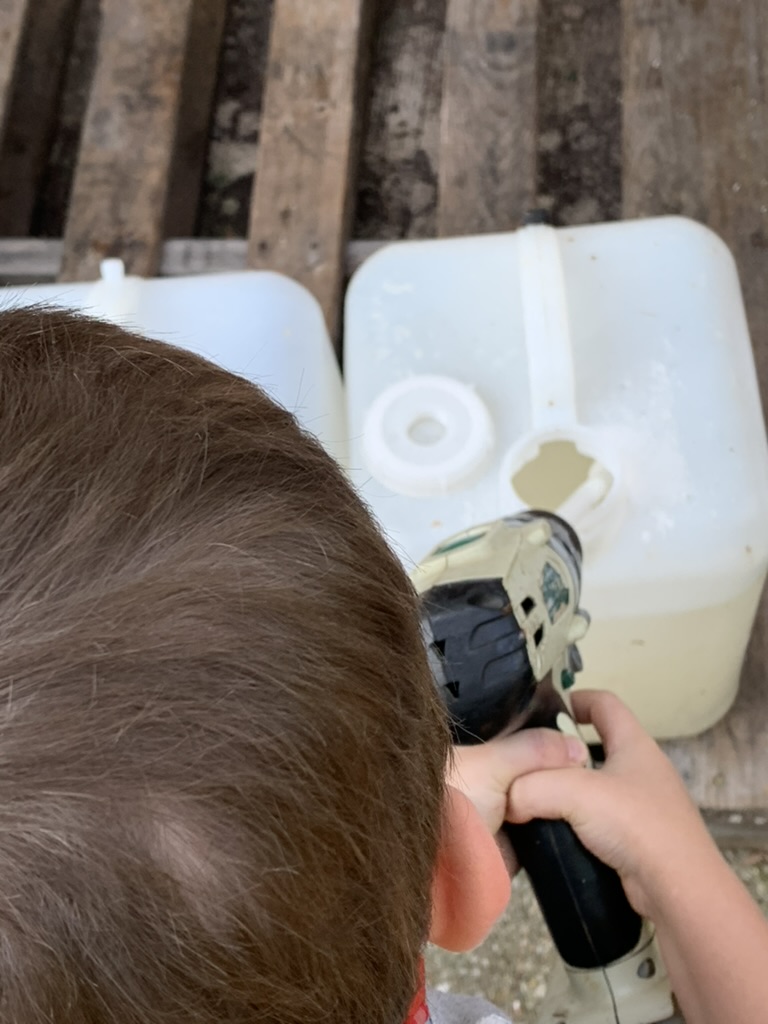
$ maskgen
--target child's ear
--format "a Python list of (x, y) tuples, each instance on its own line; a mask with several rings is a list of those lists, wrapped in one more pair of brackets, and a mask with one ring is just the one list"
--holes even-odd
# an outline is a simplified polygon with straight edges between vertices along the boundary
[(471, 801), (456, 788), (448, 786), (442, 836), (432, 889), (432, 921), (429, 938), (434, 944), (453, 952), (462, 952), (473, 948), (482, 942), (505, 908), (510, 896), (510, 878), (499, 848)]

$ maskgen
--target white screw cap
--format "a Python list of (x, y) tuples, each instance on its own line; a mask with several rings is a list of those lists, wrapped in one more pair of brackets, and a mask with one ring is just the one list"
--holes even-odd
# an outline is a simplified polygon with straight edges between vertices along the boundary
[(494, 446), (494, 428), (488, 409), (472, 388), (452, 378), (433, 375), (414, 375), (386, 388), (372, 404), (365, 419), (363, 445), (366, 466), (377, 480), (395, 492), (414, 497), (426, 497), (442, 495), (470, 482), (484, 467)]

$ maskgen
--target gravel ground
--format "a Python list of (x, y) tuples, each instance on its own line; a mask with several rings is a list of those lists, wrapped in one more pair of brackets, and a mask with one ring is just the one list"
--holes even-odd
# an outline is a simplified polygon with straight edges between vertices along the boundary
[[(513, 896), (507, 911), (485, 943), (470, 954), (455, 955), (430, 947), (427, 957), (427, 975), (429, 984), (445, 991), (484, 996), (508, 1014), (512, 1020), (521, 1024), (535, 1024), (537, 1008), (545, 995), (547, 977), (554, 954), (554, 949), (527, 879), (519, 874), (513, 884)], [(768, 917), (768, 854), (741, 850), (725, 852), (726, 858)]]

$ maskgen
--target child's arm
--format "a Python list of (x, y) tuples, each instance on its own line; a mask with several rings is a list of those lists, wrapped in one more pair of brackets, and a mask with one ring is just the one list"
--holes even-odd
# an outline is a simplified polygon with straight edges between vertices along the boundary
[(574, 694), (574, 706), (580, 720), (594, 724), (603, 739), (607, 756), (605, 767), (596, 772), (567, 768), (520, 775), (510, 785), (509, 820), (520, 822), (537, 817), (568, 819), (585, 844), (600, 858), (619, 872), (630, 900), (639, 912), (653, 921), (673, 986), (688, 1024), (751, 1024), (768, 1018), (768, 923), (719, 853), (673, 766), (617, 697), (607, 693), (587, 692)]

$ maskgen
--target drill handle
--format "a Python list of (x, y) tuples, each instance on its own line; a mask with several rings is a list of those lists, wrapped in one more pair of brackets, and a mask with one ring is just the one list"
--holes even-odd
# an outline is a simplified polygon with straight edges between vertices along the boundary
[[(565, 963), (578, 969), (602, 967), (621, 959), (635, 948), (641, 936), (642, 920), (629, 903), (617, 873), (598, 859), (586, 848), (567, 822), (536, 819), (522, 825), (505, 824), (504, 829), (510, 840), (520, 865), (527, 873), (556, 947)], [(522, 727), (572, 728), (572, 719), (563, 701), (550, 682), (539, 685), (535, 706)]]

